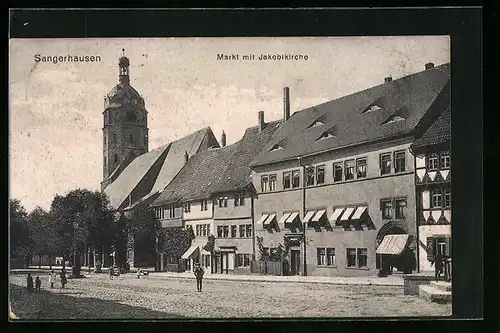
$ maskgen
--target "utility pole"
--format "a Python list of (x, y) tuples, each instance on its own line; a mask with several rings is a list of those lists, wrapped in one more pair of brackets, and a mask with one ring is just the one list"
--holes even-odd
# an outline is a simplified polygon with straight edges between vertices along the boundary
[[(306, 193), (307, 179), (306, 166), (302, 164), (302, 157), (298, 157), (298, 159), (299, 163), (303, 170), (303, 177), (302, 200), (302, 218), (303, 220), (306, 214)], [(303, 240), (302, 238), (303, 246), (303, 276), (307, 276), (307, 265), (306, 242), (306, 224), (304, 221), (302, 224), (302, 232)]]

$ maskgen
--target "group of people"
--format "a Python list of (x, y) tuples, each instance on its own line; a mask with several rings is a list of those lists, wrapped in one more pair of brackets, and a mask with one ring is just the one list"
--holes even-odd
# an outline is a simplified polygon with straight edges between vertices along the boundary
[[(40, 292), (41, 288), (41, 282), (42, 282), (39, 276), (37, 276), (34, 281), (31, 273), (28, 273), (27, 280), (27, 290), (30, 292)], [(51, 270), (49, 274), (49, 279), (50, 289), (54, 288), (54, 284), (56, 283), (57, 276), (54, 270)], [(65, 286), (67, 283), (67, 279), (65, 270), (63, 269), (61, 272), (60, 276), (61, 284), (61, 288), (65, 288)]]

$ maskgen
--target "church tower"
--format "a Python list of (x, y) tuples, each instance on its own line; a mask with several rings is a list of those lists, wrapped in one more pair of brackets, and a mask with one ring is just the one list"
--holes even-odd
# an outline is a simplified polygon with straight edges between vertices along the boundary
[(130, 61), (125, 55), (125, 49), (118, 62), (119, 72), (119, 83), (104, 97), (104, 107), (103, 116), (104, 120), (103, 133), (103, 179), (102, 188), (114, 180), (123, 169), (137, 156), (148, 152), (148, 138), (147, 113), (144, 100), (141, 96), (130, 84)]

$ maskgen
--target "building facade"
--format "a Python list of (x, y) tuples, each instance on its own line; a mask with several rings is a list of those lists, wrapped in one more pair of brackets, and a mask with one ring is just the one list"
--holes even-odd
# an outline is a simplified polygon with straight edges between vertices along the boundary
[(412, 152), (415, 156), (415, 167), (416, 171), (415, 178), (417, 205), (417, 216), (419, 247), (419, 271), (430, 271), (434, 269), (431, 265), (434, 255), (438, 253), (451, 259), (452, 253), (451, 230), (452, 204), (450, 137), (451, 131), (451, 110), (447, 109), (425, 133), (412, 144)]
[[(449, 103), (449, 65), (435, 67), (428, 63), (426, 70), (397, 80), (386, 79), (384, 84), (295, 113), (282, 124), (268, 144), (252, 163), (254, 187), (258, 190), (255, 200), (255, 234), (263, 239), (264, 252), (270, 253), (286, 243), (289, 247), (290, 274), (298, 274), (332, 276), (374, 275), (384, 262), (402, 271), (408, 272), (416, 269), (416, 205), (414, 159), (409, 149), (416, 136), (424, 132)], [(400, 235), (405, 242), (399, 249), (377, 254), (387, 235)]]

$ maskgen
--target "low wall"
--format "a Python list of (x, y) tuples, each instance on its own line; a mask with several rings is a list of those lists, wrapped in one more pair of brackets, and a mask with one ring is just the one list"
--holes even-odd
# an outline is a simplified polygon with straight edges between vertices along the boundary
[(419, 273), (421, 274), (408, 274), (403, 276), (404, 280), (404, 294), (407, 295), (419, 295), (419, 285), (431, 284), (429, 283), (434, 280), (434, 275), (432, 275), (424, 273)]

